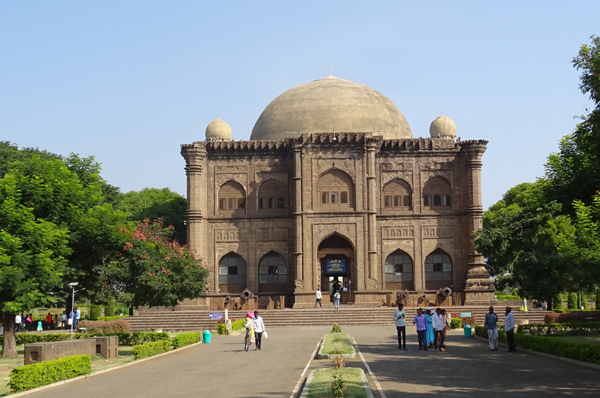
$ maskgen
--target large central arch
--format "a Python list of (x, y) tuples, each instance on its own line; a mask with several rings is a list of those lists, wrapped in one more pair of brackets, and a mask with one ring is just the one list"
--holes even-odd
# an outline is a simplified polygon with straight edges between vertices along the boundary
[[(325, 301), (327, 301), (327, 297), (334, 294), (336, 290), (342, 292), (342, 302), (346, 302), (350, 301), (350, 291), (355, 289), (352, 285), (355, 281), (355, 262), (356, 260), (355, 249), (350, 241), (342, 235), (337, 233), (333, 233), (322, 240), (318, 247), (317, 254), (317, 258), (320, 264), (320, 287)], [(348, 292), (343, 292), (345, 286)]]

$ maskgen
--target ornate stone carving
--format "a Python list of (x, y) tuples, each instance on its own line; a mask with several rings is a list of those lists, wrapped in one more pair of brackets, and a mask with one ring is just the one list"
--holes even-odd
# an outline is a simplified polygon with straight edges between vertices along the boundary
[(343, 171), (352, 177), (353, 180), (355, 180), (355, 168), (354, 161), (350, 161), (345, 157), (343, 158), (316, 158), (316, 165), (318, 169), (319, 174), (334, 168), (336, 168)]
[(391, 239), (414, 239), (414, 229), (412, 226), (404, 227), (387, 226), (382, 228), (382, 237), (384, 240)]
[(381, 190), (388, 183), (395, 179), (399, 179), (405, 181), (410, 185), (412, 190), (413, 182), (413, 171), (383, 171), (381, 179)]
[(423, 239), (451, 238), (455, 236), (454, 226), (439, 226), (433, 225), (431, 226), (422, 226), (422, 233)]
[(230, 242), (247, 241), (248, 235), (248, 231), (244, 229), (240, 230), (241, 229), (216, 229), (215, 232), (215, 242)]
[(248, 192), (247, 188), (248, 184), (248, 178), (247, 173), (232, 173), (222, 174), (218, 173), (215, 178), (215, 182), (217, 189), (225, 183), (229, 181), (234, 181), (240, 183), (247, 192)]
[(259, 172), (256, 176), (256, 181), (257, 183), (261, 183), (270, 180), (275, 180), (280, 182), (286, 186), (287, 186), (288, 182), (288, 177), (287, 173), (264, 172)]
[(421, 173), (421, 180), (423, 184), (424, 184), (432, 178), (435, 177), (441, 177), (445, 179), (449, 182), (452, 183), (452, 171), (450, 170), (422, 170)]
[(257, 240), (262, 241), (288, 241), (288, 228), (274, 228), (270, 227), (268, 228), (260, 228), (256, 230), (257, 236)]
[(315, 232), (315, 238), (317, 242), (321, 242), (325, 237), (334, 233), (338, 233), (348, 239), (356, 246), (356, 224), (345, 224), (336, 223), (332, 224), (314, 224)]
[(219, 165), (215, 167), (215, 171), (218, 173), (232, 173), (247, 172), (248, 168), (244, 165)]

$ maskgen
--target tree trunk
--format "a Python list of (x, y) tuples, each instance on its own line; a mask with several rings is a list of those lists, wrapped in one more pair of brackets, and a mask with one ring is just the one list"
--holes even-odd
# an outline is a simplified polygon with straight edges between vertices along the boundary
[(15, 328), (15, 315), (5, 312), (4, 311), (3, 316), (4, 333), (3, 334), (4, 338), (2, 352), (2, 357), (18, 357), (17, 349), (16, 345)]

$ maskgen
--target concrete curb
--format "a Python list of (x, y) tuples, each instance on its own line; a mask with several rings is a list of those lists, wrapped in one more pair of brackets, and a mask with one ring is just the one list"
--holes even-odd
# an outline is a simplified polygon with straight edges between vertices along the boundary
[(202, 344), (202, 342), (198, 342), (193, 344), (176, 349), (150, 357), (132, 361), (124, 364), (92, 373), (88, 375), (80, 376), (50, 384), (33, 389), (13, 394), (7, 393), (6, 397), (22, 397), (31, 394), (47, 390), (77, 381), (109, 372), (140, 363), (177, 352)]
[[(370, 387), (367, 379), (363, 369), (359, 368), (343, 368), (346, 369), (358, 369), (361, 377), (367, 398), (375, 398)], [(307, 398), (308, 394), (308, 389), (311, 382), (314, 376), (315, 372), (332, 370), (334, 369), (316, 369), (311, 371), (307, 379), (304, 387), (300, 396), (300, 398)]]
[[(519, 347), (517, 347), (519, 352), (525, 352), (536, 355), (559, 360), (570, 363), (588, 367), (596, 369), (600, 369), (600, 365), (590, 363), (576, 360), (564, 357), (549, 354)], [(482, 337), (473, 334), (473, 337), (484, 342), (488, 342), (488, 340)], [(498, 344), (508, 349), (508, 345), (500, 342)]]

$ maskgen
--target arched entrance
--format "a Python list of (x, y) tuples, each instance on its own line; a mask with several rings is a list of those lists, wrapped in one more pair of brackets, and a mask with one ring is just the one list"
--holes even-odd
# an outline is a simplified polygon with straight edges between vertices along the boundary
[(331, 300), (336, 290), (342, 292), (342, 303), (350, 301), (350, 296), (354, 280), (353, 276), (354, 262), (354, 249), (351, 243), (344, 237), (335, 233), (322, 241), (318, 247), (317, 256), (320, 263), (321, 271), (321, 289), (324, 301), (329, 296)]

